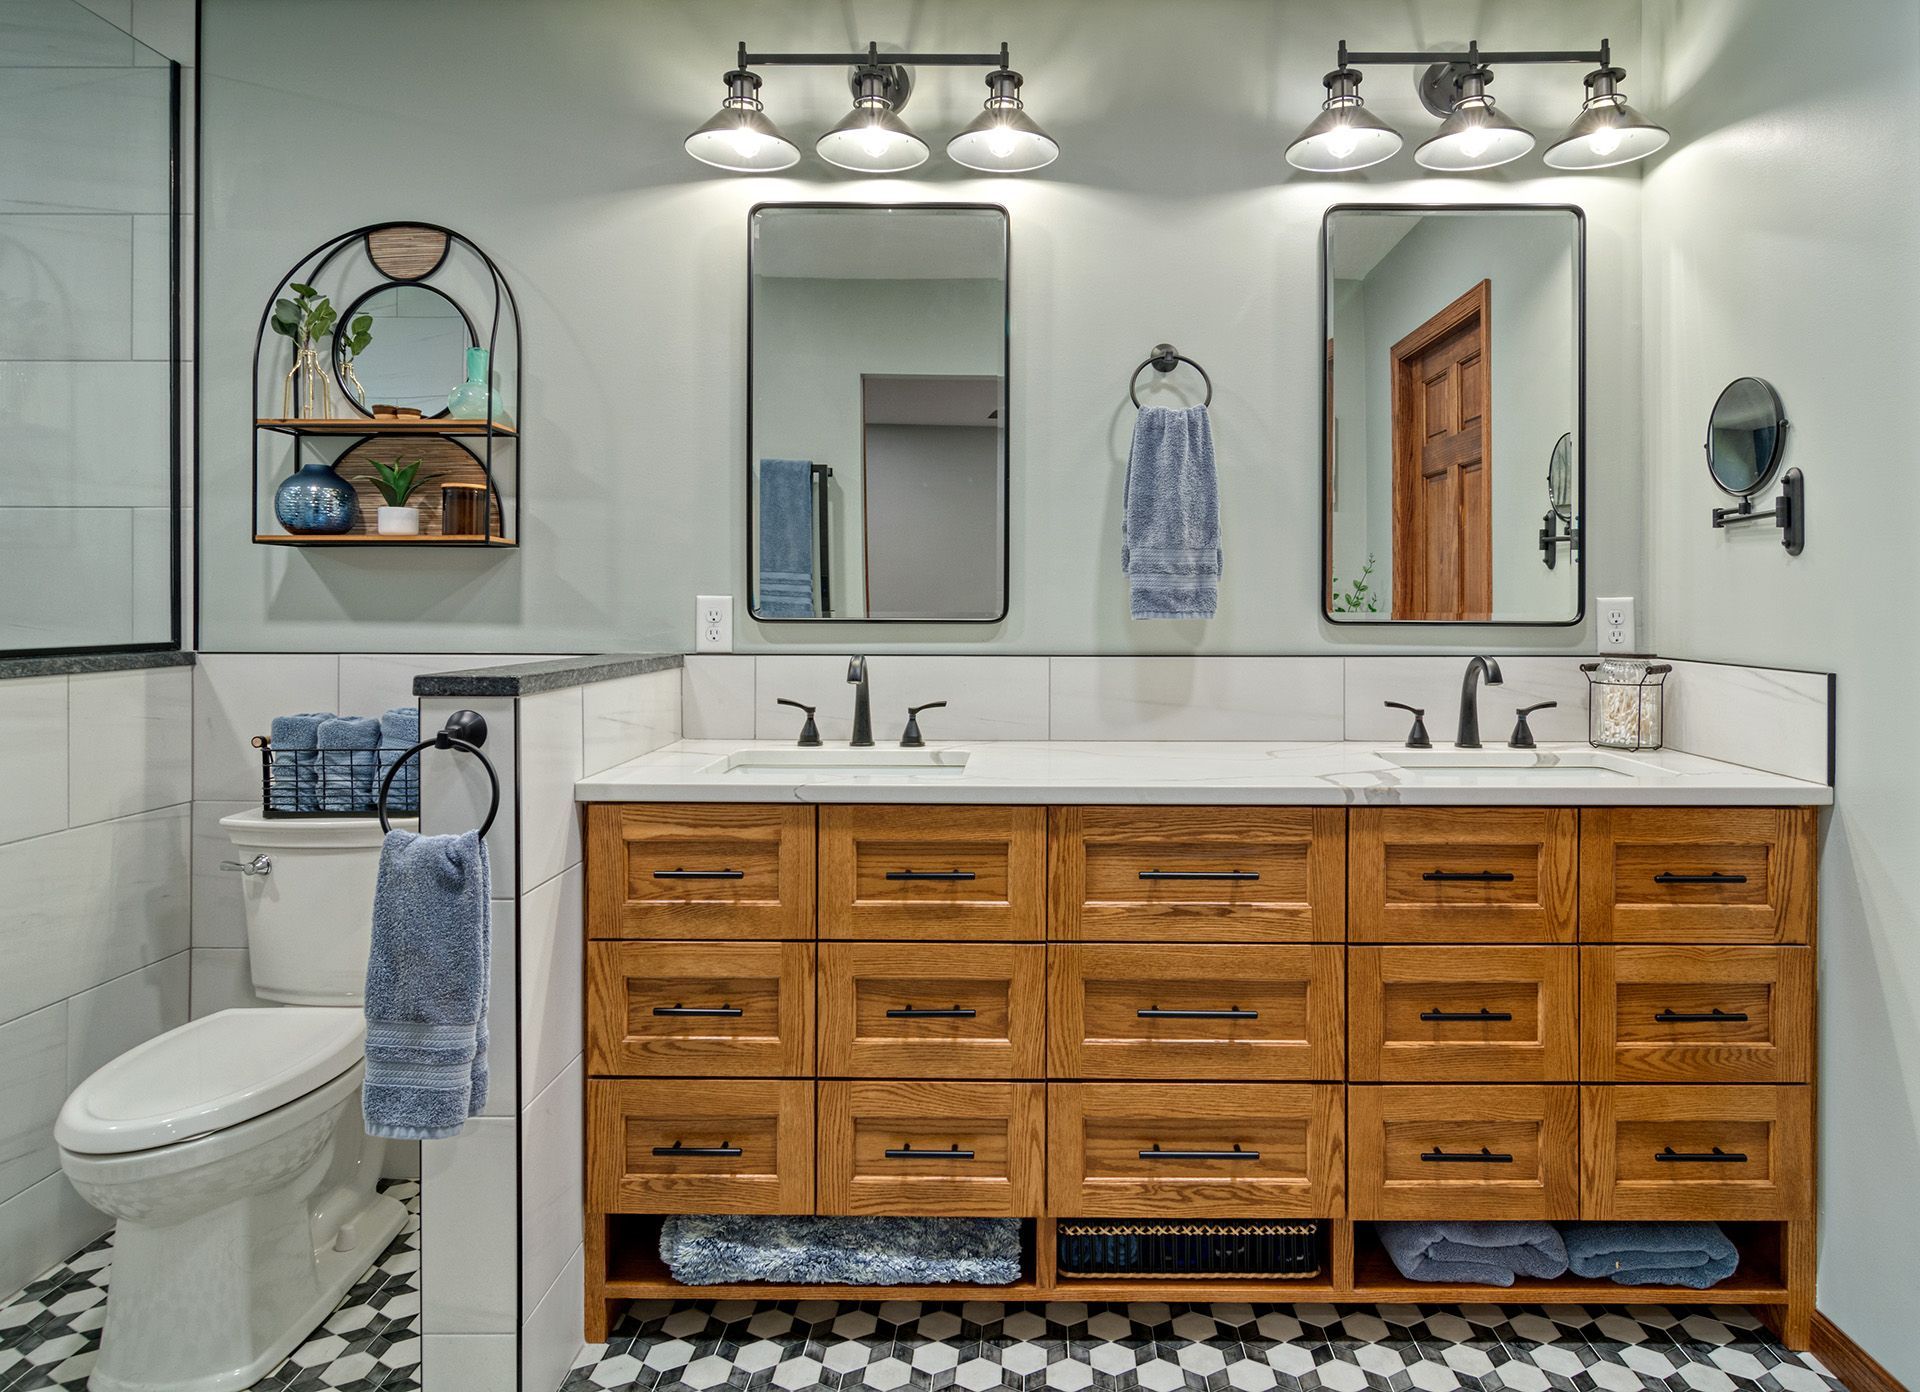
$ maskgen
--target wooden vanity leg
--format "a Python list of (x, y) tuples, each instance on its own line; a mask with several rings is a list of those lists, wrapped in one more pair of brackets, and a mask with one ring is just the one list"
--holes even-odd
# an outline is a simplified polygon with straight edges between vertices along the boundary
[(1783, 1241), (1783, 1260), (1790, 1300), (1784, 1311), (1783, 1327), (1778, 1331), (1783, 1343), (1795, 1351), (1808, 1351), (1811, 1346), (1812, 1326), (1815, 1313), (1816, 1269), (1815, 1224), (1809, 1220), (1788, 1222)]
[(1339, 1294), (1348, 1295), (1353, 1291), (1356, 1279), (1355, 1266), (1355, 1223), (1343, 1217), (1329, 1220), (1328, 1265), (1325, 1277)]
[(616, 1317), (616, 1303), (604, 1297), (607, 1255), (607, 1221), (605, 1216), (589, 1209), (585, 1215), (584, 1232), (584, 1249), (585, 1289), (583, 1338), (588, 1344), (606, 1343)]

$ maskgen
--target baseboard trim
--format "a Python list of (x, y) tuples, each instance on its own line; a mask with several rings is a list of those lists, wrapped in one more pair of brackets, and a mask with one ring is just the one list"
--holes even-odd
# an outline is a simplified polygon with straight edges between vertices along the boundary
[(1904, 1385), (1823, 1314), (1816, 1310), (1811, 1325), (1811, 1352), (1852, 1392), (1908, 1392)]

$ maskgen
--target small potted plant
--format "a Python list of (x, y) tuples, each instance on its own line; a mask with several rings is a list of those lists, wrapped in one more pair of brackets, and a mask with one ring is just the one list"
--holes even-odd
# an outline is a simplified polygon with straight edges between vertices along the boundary
[(366, 479), (380, 491), (388, 505), (377, 508), (377, 532), (383, 535), (419, 535), (419, 508), (408, 505), (408, 499), (416, 489), (421, 460), (416, 459), (410, 463), (371, 461), (376, 473)]
[(333, 418), (333, 399), (327, 371), (321, 361), (318, 345), (331, 331), (339, 315), (328, 298), (310, 285), (295, 283), (288, 285), (296, 299), (277, 298), (270, 320), (272, 330), (294, 342), (294, 362), (285, 379), (283, 395), (283, 418), (303, 417), (321, 419)]

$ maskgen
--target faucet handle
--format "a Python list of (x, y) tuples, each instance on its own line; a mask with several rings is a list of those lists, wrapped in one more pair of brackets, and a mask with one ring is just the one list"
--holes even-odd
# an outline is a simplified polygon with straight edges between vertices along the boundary
[(1424, 722), (1425, 709), (1414, 707), (1408, 704), (1394, 701), (1387, 701), (1382, 704), (1388, 708), (1400, 709), (1411, 713), (1414, 717), (1412, 727), (1405, 741), (1405, 747), (1417, 749), (1432, 748), (1432, 743)]
[(1509, 748), (1522, 749), (1536, 748), (1536, 741), (1528, 723), (1528, 717), (1538, 710), (1556, 707), (1558, 702), (1551, 700), (1516, 709), (1516, 725), (1508, 742)]
[(800, 747), (818, 747), (823, 744), (814, 719), (816, 707), (786, 698), (776, 698), (776, 704), (800, 709), (806, 717), (797, 742)]
[(900, 748), (917, 748), (924, 747), (925, 742), (920, 730), (917, 717), (924, 710), (947, 707), (948, 701), (943, 700), (908, 707), (908, 720), (900, 741)]

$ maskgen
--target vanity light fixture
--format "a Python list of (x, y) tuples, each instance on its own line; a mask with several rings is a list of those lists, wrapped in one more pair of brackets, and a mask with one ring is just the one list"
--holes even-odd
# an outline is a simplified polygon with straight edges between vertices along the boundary
[(1604, 66), (1588, 74), (1584, 80), (1587, 94), (1582, 111), (1565, 134), (1548, 149), (1543, 159), (1550, 167), (1574, 170), (1607, 168), (1641, 159), (1663, 148), (1671, 138), (1668, 130), (1652, 122), (1627, 103), (1618, 88), (1626, 73), (1618, 67)]
[(1286, 160), (1295, 167), (1316, 172), (1342, 172), (1365, 168), (1390, 158), (1404, 144), (1399, 133), (1364, 106), (1357, 92), (1362, 73), (1343, 65), (1322, 79), (1328, 94), (1322, 110), (1287, 149)]
[(1059, 155), (1059, 144), (1027, 115), (1018, 93), (1024, 78), (1018, 73), (1003, 67), (987, 75), (989, 94), (981, 113), (947, 143), (947, 153), (957, 164), (986, 173), (1024, 173), (1051, 164)]
[(790, 167), (800, 159), (800, 151), (765, 114), (757, 93), (762, 80), (749, 70), (735, 69), (724, 75), (728, 93), (718, 113), (685, 139), (685, 150), (697, 160), (716, 167), (739, 172), (774, 171)]

